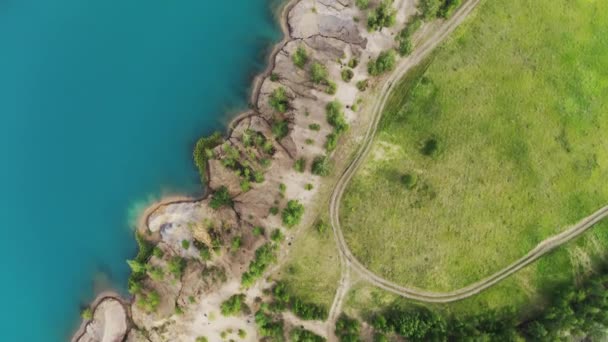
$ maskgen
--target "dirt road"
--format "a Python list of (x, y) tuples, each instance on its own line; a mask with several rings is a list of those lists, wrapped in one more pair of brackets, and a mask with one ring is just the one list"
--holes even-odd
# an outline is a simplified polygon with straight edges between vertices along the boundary
[[(422, 302), (445, 303), (460, 300), (474, 295), (492, 286), (562, 245), (581, 235), (600, 221), (608, 216), (608, 206), (602, 208), (567, 230), (545, 240), (524, 256), (503, 269), (488, 277), (466, 287), (450, 292), (431, 292), (413, 288), (407, 288), (394, 283), (375, 274), (362, 265), (351, 252), (345, 240), (340, 227), (339, 214), (340, 205), (343, 194), (353, 176), (364, 161), (370, 150), (378, 127), (383, 109), (394, 85), (410, 70), (420, 62), (450, 34), (474, 9), (479, 4), (480, 0), (470, 0), (461, 7), (450, 19), (445, 21), (415, 50), (411, 56), (401, 62), (398, 67), (385, 82), (372, 108), (372, 119), (361, 146), (356, 156), (343, 173), (337, 183), (330, 201), (330, 217), (333, 231), (343, 260), (346, 268), (350, 268), (357, 272), (362, 278), (383, 289), (404, 297)], [(337, 292), (330, 318), (335, 318), (346, 291), (341, 285)]]

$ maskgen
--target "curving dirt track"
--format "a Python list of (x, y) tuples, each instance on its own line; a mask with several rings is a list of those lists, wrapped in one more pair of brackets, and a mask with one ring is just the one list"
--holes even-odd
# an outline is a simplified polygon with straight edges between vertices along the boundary
[[(332, 194), (330, 202), (330, 216), (333, 232), (339, 248), (341, 256), (346, 268), (351, 268), (359, 273), (362, 278), (383, 289), (404, 297), (422, 302), (445, 303), (456, 301), (472, 296), (492, 286), (535, 261), (560, 246), (579, 236), (603, 219), (608, 217), (608, 206), (602, 208), (565, 231), (543, 241), (527, 254), (501, 270), (490, 276), (468, 286), (451, 292), (431, 292), (414, 288), (406, 288), (381, 277), (373, 273), (357, 260), (348, 247), (340, 227), (339, 214), (340, 203), (344, 192), (350, 181), (370, 151), (380, 120), (382, 112), (393, 87), (403, 76), (423, 59), (451, 33), (472, 11), (479, 4), (480, 0), (469, 0), (448, 20), (444, 21), (422, 45), (415, 49), (411, 56), (401, 62), (398, 67), (385, 82), (372, 108), (372, 119), (361, 146), (356, 155), (340, 177)], [(332, 317), (339, 305), (341, 298), (336, 298), (332, 307)], [(339, 287), (337, 297), (344, 293)]]

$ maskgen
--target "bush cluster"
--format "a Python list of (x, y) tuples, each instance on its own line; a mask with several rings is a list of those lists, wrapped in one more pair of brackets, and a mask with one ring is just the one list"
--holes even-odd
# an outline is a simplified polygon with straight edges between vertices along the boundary
[(270, 341), (284, 341), (284, 334), (283, 321), (273, 319), (271, 315), (267, 311), (267, 309), (263, 306), (260, 310), (256, 312), (255, 317), (255, 321), (258, 328), (258, 331), (261, 337), (266, 338)]
[(326, 341), (326, 339), (322, 337), (317, 335), (310, 331), (302, 328), (296, 328), (291, 331), (290, 336), (290, 341), (293, 342), (322, 342)]
[(396, 58), (394, 50), (389, 50), (380, 53), (376, 60), (373, 60), (368, 63), (368, 73), (373, 76), (377, 76), (387, 72), (391, 71), (395, 68), (396, 64)]
[(254, 259), (250, 262), (249, 269), (242, 276), (242, 284), (244, 287), (248, 287), (252, 285), (257, 279), (261, 277), (268, 266), (276, 260), (276, 255), (275, 253), (276, 247), (270, 243), (267, 243), (260, 247), (256, 250)]
[(390, 27), (394, 25), (396, 20), (396, 10), (392, 6), (393, 0), (382, 0), (382, 2), (372, 11), (368, 14), (367, 21), (367, 26), (369, 31), (374, 31), (382, 29), (384, 27)]
[(293, 62), (298, 68), (303, 69), (306, 64), (308, 61), (308, 54), (306, 50), (303, 46), (298, 46), (298, 47), (295, 52), (292, 56), (292, 60)]
[(448, 18), (453, 14), (454, 10), (460, 6), (463, 0), (421, 0), (420, 5), (424, 18), (429, 20), (438, 17)]
[(283, 224), (289, 228), (293, 227), (298, 224), (299, 224), (304, 213), (304, 207), (299, 201), (295, 200), (289, 200), (286, 207), (282, 210), (282, 220)]
[(340, 339), (341, 342), (355, 342), (361, 341), (360, 334), (360, 323), (358, 320), (351, 318), (344, 314), (342, 314), (336, 322), (335, 331), (336, 336)]
[(284, 87), (275, 88), (269, 97), (269, 103), (272, 108), (276, 111), (280, 113), (284, 113), (288, 110), (289, 106), (289, 99), (287, 95), (286, 91)]
[(222, 315), (227, 316), (232, 316), (237, 315), (242, 312), (246, 305), (244, 302), (245, 300), (245, 294), (238, 294), (232, 296), (221, 304), (221, 307), (220, 307)]
[(398, 45), (397, 50), (401, 56), (407, 56), (412, 52), (413, 48), (412, 40), (411, 39), (414, 33), (419, 29), (422, 24), (422, 20), (419, 16), (415, 16), (410, 23), (407, 24), (405, 28), (400, 31), (396, 38)]
[(327, 156), (317, 156), (313, 161), (313, 162), (311, 166), (311, 171), (314, 175), (323, 176), (328, 176), (331, 172), (331, 167), (329, 159)]

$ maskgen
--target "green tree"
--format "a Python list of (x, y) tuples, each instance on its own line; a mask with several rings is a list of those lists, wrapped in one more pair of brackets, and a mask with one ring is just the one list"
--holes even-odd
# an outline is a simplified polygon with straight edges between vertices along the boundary
[(313, 161), (311, 168), (311, 172), (315, 175), (322, 176), (328, 176), (331, 172), (331, 166), (329, 160), (327, 156), (317, 156)]
[(368, 14), (367, 22), (367, 26), (369, 31), (374, 31), (382, 29), (384, 27), (390, 27), (394, 25), (396, 21), (396, 10), (392, 6), (393, 0), (382, 0), (378, 7), (376, 8)]
[(271, 243), (267, 243), (257, 249), (255, 253), (254, 259), (250, 262), (249, 269), (242, 276), (242, 285), (245, 287), (249, 287), (260, 277), (270, 264), (276, 261), (275, 247)]
[(284, 87), (275, 88), (269, 97), (269, 103), (271, 107), (275, 110), (280, 113), (285, 113), (289, 108), (289, 99), (287, 95), (286, 91)]
[(344, 116), (343, 109), (343, 105), (339, 101), (335, 100), (330, 102), (326, 105), (326, 117), (327, 121), (334, 129), (336, 133), (340, 134), (346, 131), (349, 127)]
[(180, 279), (186, 267), (186, 260), (183, 258), (179, 256), (173, 256), (169, 261), (167, 265), (168, 265), (168, 269), (169, 271), (175, 278)]
[(273, 134), (278, 140), (282, 139), (287, 136), (289, 132), (288, 121), (284, 120), (274, 120), (271, 129)]
[(368, 8), (369, 6), (369, 0), (355, 0), (355, 3), (358, 8), (362, 10), (364, 10)]
[(310, 71), (311, 80), (316, 84), (327, 84), (329, 74), (327, 69), (324, 65), (319, 62), (315, 61), (316, 62), (313, 62), (311, 66)]
[(350, 82), (352, 79), (354, 75), (354, 73), (351, 69), (347, 68), (344, 68), (341, 72), (341, 74), (342, 80), (346, 82)]
[(308, 61), (308, 55), (306, 50), (303, 46), (299, 45), (292, 57), (293, 62), (298, 68), (303, 69), (306, 64)]
[(306, 330), (302, 328), (295, 328), (291, 331), (290, 336), (290, 341), (293, 342), (322, 342), (326, 341), (326, 339), (313, 333), (313, 332)]
[(85, 320), (91, 320), (93, 317), (93, 311), (90, 309), (92, 308), (86, 307), (81, 313), (81, 317)]
[(442, 6), (444, 0), (421, 0), (420, 3), (420, 7), (422, 11), (423, 17), (428, 20), (428, 19), (432, 19), (437, 17)]
[(297, 159), (294, 165), (294, 168), (296, 171), (301, 173), (304, 172), (304, 171), (306, 167), (306, 160), (303, 158)]
[(289, 200), (287, 204), (286, 208), (283, 209), (282, 214), (282, 220), (283, 224), (290, 228), (300, 223), (300, 221), (304, 213), (304, 207), (299, 201), (295, 200)]
[(213, 193), (209, 204), (211, 208), (216, 209), (216, 210), (223, 206), (232, 206), (233, 202), (231, 197), (226, 186), (221, 186), (218, 190)]
[(227, 316), (233, 316), (237, 315), (242, 312), (246, 305), (244, 302), (245, 300), (245, 294), (237, 294), (239, 295), (234, 295), (222, 303), (220, 307), (222, 315)]

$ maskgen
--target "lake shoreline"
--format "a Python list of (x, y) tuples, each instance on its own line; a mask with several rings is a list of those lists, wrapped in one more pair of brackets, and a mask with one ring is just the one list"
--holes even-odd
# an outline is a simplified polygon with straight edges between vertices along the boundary
[[(277, 16), (282, 36), (281, 41), (273, 45), (272, 49), (266, 60), (266, 66), (264, 70), (256, 75), (252, 82), (252, 88), (250, 98), (249, 107), (253, 107), (258, 100), (260, 95), (261, 88), (264, 78), (269, 77), (273, 70), (276, 56), (281, 50), (290, 40), (290, 32), (287, 21), (288, 15), (292, 8), (299, 0), (284, 0), (286, 1), (277, 8)], [(183, 194), (176, 194), (165, 196), (149, 205), (144, 210), (138, 217), (135, 232), (141, 232), (147, 230), (149, 218), (155, 211), (164, 206), (177, 203), (192, 202), (200, 201), (208, 197), (209, 193), (206, 185), (203, 192), (200, 196), (192, 196)], [(125, 307), (133, 303), (134, 295), (127, 298), (115, 291), (109, 290), (97, 294), (93, 300), (88, 306), (94, 312), (97, 307), (104, 301), (108, 299), (112, 299), (121, 301)], [(76, 342), (84, 335), (86, 328), (91, 320), (81, 319), (81, 323), (72, 335), (71, 341)], [(236, 124), (250, 113), (248, 110), (241, 111), (229, 121), (226, 131), (227, 136)]]

